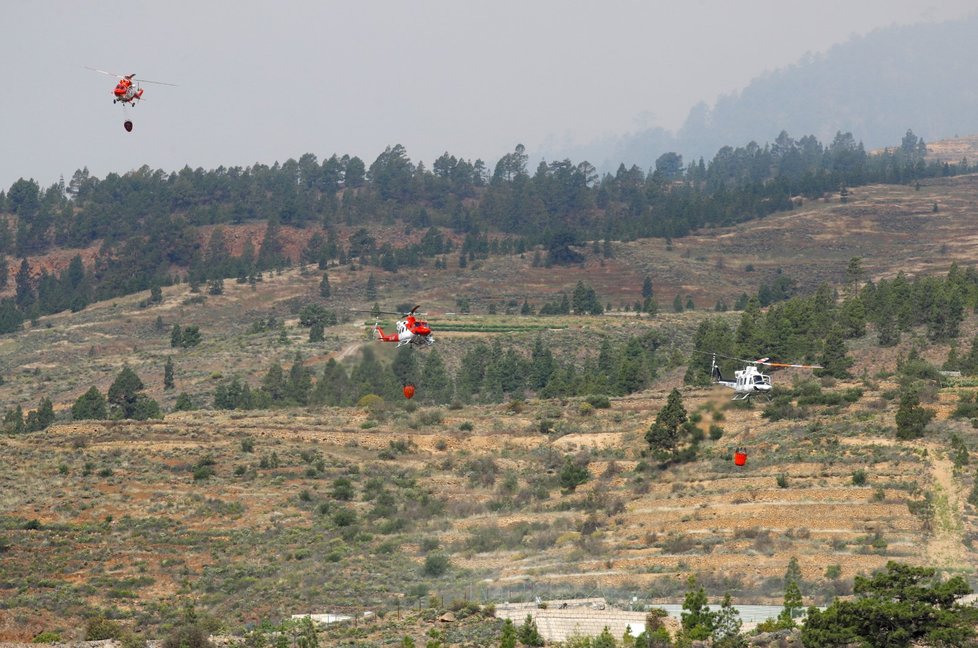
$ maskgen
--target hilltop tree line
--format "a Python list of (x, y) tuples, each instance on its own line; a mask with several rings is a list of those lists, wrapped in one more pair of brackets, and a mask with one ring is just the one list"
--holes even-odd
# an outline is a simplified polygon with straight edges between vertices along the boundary
[[(320, 162), (311, 152), (281, 164), (165, 172), (147, 167), (122, 175), (112, 173), (101, 180), (83, 169), (43, 190), (36, 181), (20, 179), (0, 195), (0, 252), (0, 290), (8, 283), (6, 257), (26, 259), (57, 247), (80, 248), (102, 243), (82, 282), (76, 269), (69, 278), (49, 276), (31, 280), (35, 292), (63, 294), (42, 300), (35, 313), (82, 307), (90, 300), (109, 298), (172, 283), (172, 268), (185, 269), (191, 281), (236, 277), (245, 282), (263, 271), (289, 264), (279, 237), (281, 226), (322, 228), (303, 253), (304, 262), (359, 261), (391, 271), (424, 263), (464, 265), (480, 255), (522, 253), (539, 245), (548, 252), (548, 263), (576, 263), (582, 259), (571, 247), (586, 241), (608, 241), (650, 237), (678, 237), (703, 226), (728, 225), (794, 207), (799, 199), (811, 199), (871, 182), (902, 183), (975, 170), (966, 159), (957, 164), (925, 163), (926, 144), (909, 130), (898, 148), (870, 156), (850, 133), (839, 133), (827, 147), (811, 135), (795, 140), (783, 131), (772, 144), (724, 147), (708, 162), (700, 159), (685, 166), (681, 154), (666, 153), (647, 172), (634, 166), (600, 177), (588, 162), (542, 161), (531, 174), (523, 145), (501, 158), (491, 172), (481, 160), (471, 162), (445, 153), (429, 168), (411, 161), (402, 145), (388, 147), (369, 167), (358, 157), (334, 155)], [(250, 241), (234, 256), (220, 227), (201, 245), (199, 227), (242, 223), (265, 219), (269, 226), (257, 248)], [(378, 244), (364, 226), (399, 223), (407, 229), (427, 232), (419, 243)], [(335, 231), (340, 226), (359, 228), (343, 242)], [(461, 247), (442, 234), (443, 229), (465, 237)], [(60, 282), (63, 290), (41, 289), (41, 281)], [(33, 316), (18, 304), (22, 318)]]

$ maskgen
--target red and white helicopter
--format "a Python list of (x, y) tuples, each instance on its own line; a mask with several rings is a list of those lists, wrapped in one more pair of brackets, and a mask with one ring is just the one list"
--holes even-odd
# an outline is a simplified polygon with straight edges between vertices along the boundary
[(733, 389), (735, 393), (732, 400), (749, 400), (752, 396), (759, 395), (770, 397), (773, 386), (770, 375), (762, 373), (758, 368), (759, 365), (775, 368), (797, 368), (820, 369), (822, 366), (771, 362), (769, 358), (762, 358), (758, 360), (747, 360), (736, 358), (727, 358), (747, 364), (744, 369), (734, 371), (734, 380), (729, 380), (724, 378), (716, 361), (718, 354), (712, 353), (711, 376), (714, 383)]
[[(121, 75), (89, 67), (85, 67), (87, 69), (118, 78), (118, 82), (112, 92), (114, 97), (113, 103), (122, 103), (124, 108), (128, 106), (134, 107), (137, 101), (142, 99), (143, 89), (138, 85), (141, 83), (149, 83), (159, 85), (165, 85), (175, 87), (175, 84), (153, 81), (143, 79), (135, 80), (135, 74)], [(131, 132), (133, 125), (127, 114), (124, 126), (127, 132)]]
[(395, 325), (396, 333), (385, 334), (376, 321), (373, 330), (378, 335), (378, 339), (385, 342), (396, 342), (398, 347), (408, 344), (416, 345), (420, 347), (434, 344), (434, 337), (427, 322), (416, 317), (415, 313), (420, 306), (416, 305), (408, 313), (388, 313), (390, 314), (403, 315), (404, 319), (398, 320)]

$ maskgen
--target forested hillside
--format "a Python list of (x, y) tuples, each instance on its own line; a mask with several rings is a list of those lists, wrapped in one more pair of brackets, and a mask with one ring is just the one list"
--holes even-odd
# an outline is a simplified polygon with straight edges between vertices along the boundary
[[(871, 156), (850, 133), (840, 133), (826, 146), (810, 135), (796, 140), (783, 131), (769, 146), (724, 147), (708, 163), (701, 159), (686, 165), (678, 153), (663, 154), (648, 172), (634, 166), (600, 178), (589, 162), (543, 162), (531, 173), (523, 146), (499, 160), (491, 174), (481, 160), (473, 162), (444, 154), (428, 169), (412, 162), (403, 146), (389, 147), (368, 166), (357, 157), (333, 155), (321, 162), (311, 153), (278, 165), (171, 172), (146, 168), (99, 179), (80, 169), (66, 185), (62, 181), (42, 190), (36, 181), (20, 179), (0, 196), (0, 289), (12, 295), (0, 302), (0, 331), (15, 331), (24, 319), (68, 309), (79, 310), (90, 302), (185, 280), (198, 283), (219, 278), (253, 279), (256, 273), (301, 261), (342, 264), (354, 259), (390, 271), (427, 264), (464, 264), (478, 256), (525, 251), (535, 247), (546, 254), (546, 264), (579, 263), (575, 245), (650, 237), (679, 238), (698, 228), (733, 224), (799, 206), (806, 200), (870, 183), (900, 183), (970, 171), (970, 162), (925, 164), (926, 143), (908, 130), (900, 146)], [(218, 226), (267, 221), (263, 235), (234, 247)], [(283, 228), (306, 230), (300, 251), (287, 252), (283, 242)], [(36, 260), (59, 250), (62, 266), (37, 265)]]

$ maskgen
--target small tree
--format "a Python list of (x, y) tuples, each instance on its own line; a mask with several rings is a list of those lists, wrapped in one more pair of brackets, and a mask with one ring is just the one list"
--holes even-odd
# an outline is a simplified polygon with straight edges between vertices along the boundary
[(317, 321), (312, 324), (310, 328), (309, 338), (309, 342), (311, 343), (324, 341), (324, 326), (322, 322)]
[(201, 335), (199, 326), (193, 325), (184, 327), (182, 334), (180, 346), (184, 348), (190, 348), (198, 345), (201, 340)]
[(194, 405), (190, 395), (185, 392), (181, 392), (177, 398), (174, 407), (174, 411), (191, 411), (194, 409)]
[(365, 289), (365, 297), (367, 301), (375, 301), (377, 298), (377, 290), (376, 281), (373, 274), (371, 272), (368, 277)]
[(714, 645), (718, 647), (737, 646), (744, 644), (740, 637), (742, 625), (738, 611), (733, 607), (730, 594), (728, 593), (724, 595), (720, 608), (715, 614), (715, 625), (713, 633)]
[(168, 356), (164, 368), (164, 389), (169, 390), (175, 388), (174, 377), (174, 367), (172, 357)]
[(3, 421), (3, 430), (8, 433), (18, 434), (24, 432), (25, 424), (22, 407), (18, 405), (13, 408), (5, 410)]
[(113, 417), (140, 420), (145, 420), (151, 418), (163, 418), (158, 403), (140, 392), (144, 389), (144, 384), (130, 367), (125, 366), (110, 387), (108, 393), (108, 401), (111, 406)]
[(426, 557), (422, 572), (426, 576), (438, 577), (444, 575), (448, 570), (451, 564), (448, 555), (441, 553), (432, 553)]
[(55, 415), (52, 402), (48, 397), (43, 397), (39, 403), (38, 409), (29, 412), (25, 422), (26, 431), (31, 432), (40, 431), (45, 429), (55, 421)]
[(848, 355), (843, 333), (841, 326), (833, 326), (826, 337), (824, 343), (822, 355), (819, 359), (822, 369), (816, 370), (816, 374), (842, 379), (849, 377), (849, 368), (854, 362)]
[(78, 398), (72, 406), (71, 410), (72, 420), (105, 420), (108, 416), (107, 401), (97, 387), (93, 386)]
[(716, 626), (716, 614), (708, 609), (708, 600), (703, 587), (697, 586), (696, 577), (692, 576), (687, 581), (688, 589), (683, 602), (681, 617), (682, 631), (685, 638), (692, 640), (705, 640), (712, 636)]
[(517, 637), (516, 634), (516, 629), (511, 619), (505, 619), (502, 630), (500, 640), (500, 648), (516, 648)]
[(533, 619), (532, 615), (528, 614), (524, 622), (518, 630), (517, 635), (518, 639), (523, 645), (536, 647), (544, 645), (544, 641), (539, 632), (537, 625)]
[(957, 600), (973, 591), (960, 575), (942, 582), (934, 568), (910, 566), (890, 561), (884, 570), (871, 577), (855, 576), (853, 600), (837, 599), (823, 611), (811, 606), (801, 633), (803, 645), (814, 648), (847, 645), (890, 647), (907, 647), (913, 645), (948, 646), (974, 646), (978, 613), (973, 607), (961, 605)]
[(559, 476), (560, 485), (563, 489), (573, 492), (577, 486), (587, 481), (591, 476), (586, 464), (582, 464), (574, 460), (571, 456), (567, 456), (561, 469)]
[(666, 461), (676, 456), (681, 439), (681, 435), (684, 425), (688, 419), (687, 413), (683, 405), (681, 393), (675, 387), (670, 393), (666, 403), (658, 413), (655, 421), (646, 433), (645, 438), (653, 455), (660, 461)]
[(934, 411), (921, 406), (917, 390), (911, 387), (907, 387), (902, 390), (899, 406), (896, 414), (897, 438), (906, 440), (924, 437), (924, 429), (934, 415)]

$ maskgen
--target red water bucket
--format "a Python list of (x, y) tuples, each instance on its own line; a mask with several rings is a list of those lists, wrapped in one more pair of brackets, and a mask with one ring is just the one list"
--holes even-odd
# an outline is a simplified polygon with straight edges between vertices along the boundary
[(411, 399), (415, 392), (415, 386), (408, 384), (403, 387), (403, 391), (404, 395), (407, 399)]
[(744, 466), (746, 463), (747, 457), (746, 453), (741, 451), (734, 452), (734, 462), (736, 466)]

